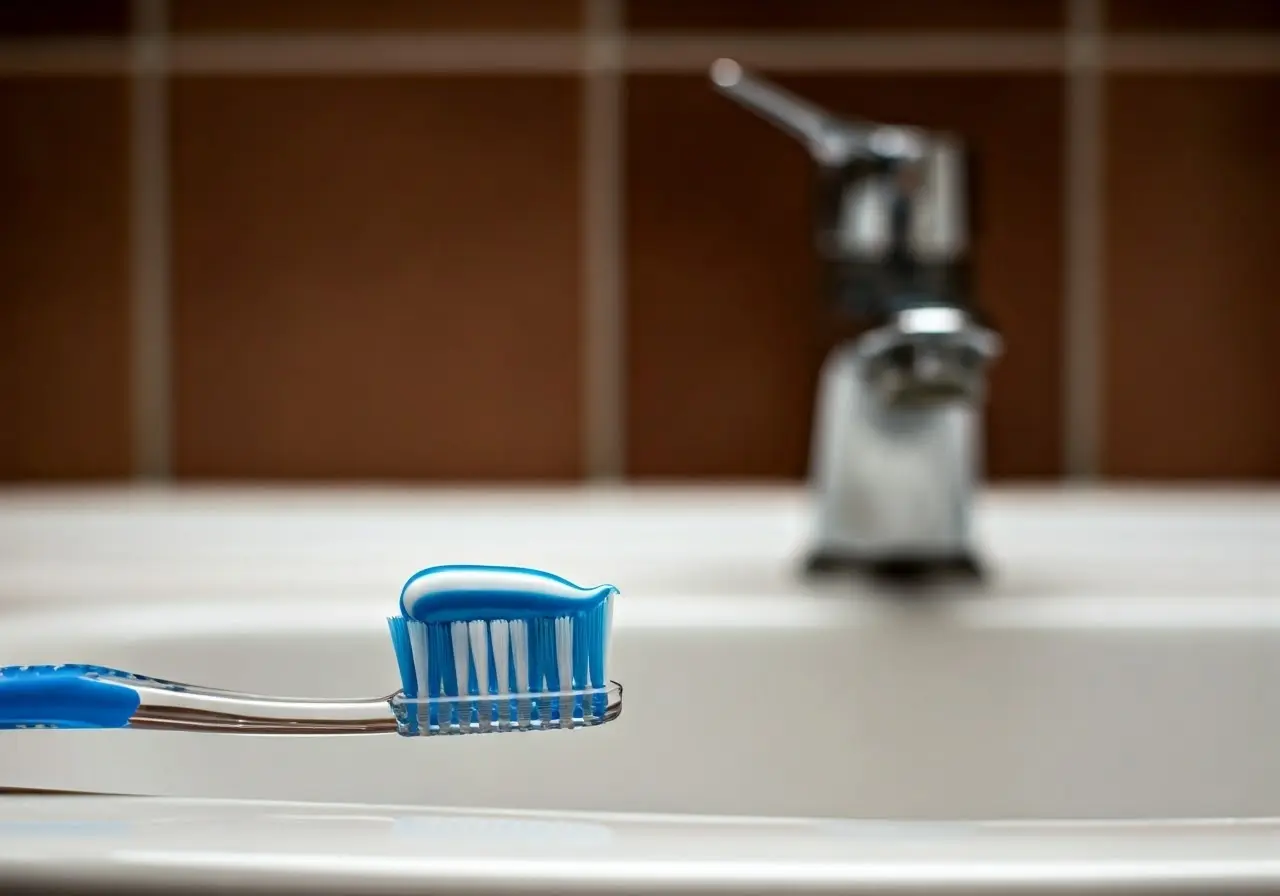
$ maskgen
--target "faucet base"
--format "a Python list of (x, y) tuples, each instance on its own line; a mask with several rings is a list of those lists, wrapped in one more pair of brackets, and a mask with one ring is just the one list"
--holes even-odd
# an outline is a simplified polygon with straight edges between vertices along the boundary
[(979, 466), (978, 435), (981, 430), (981, 397), (917, 403), (888, 399), (873, 376), (879, 353), (868, 350), (884, 340), (875, 331), (834, 350), (823, 367), (815, 416), (811, 473), (816, 515), (805, 569), (810, 575), (855, 571), (883, 578), (903, 579), (961, 575), (971, 579), (983, 575), (972, 536), (971, 515)]
[(865, 555), (845, 550), (818, 549), (811, 552), (805, 558), (803, 568), (805, 575), (813, 578), (858, 575), (862, 575), (872, 579), (891, 581), (915, 581), (942, 578), (956, 578), (968, 580), (983, 580), (986, 576), (986, 570), (976, 555), (969, 553), (925, 557), (908, 555)]

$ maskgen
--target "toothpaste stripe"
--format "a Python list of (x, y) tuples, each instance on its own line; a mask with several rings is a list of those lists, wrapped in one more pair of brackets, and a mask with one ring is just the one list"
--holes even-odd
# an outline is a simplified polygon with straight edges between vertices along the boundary
[(429, 613), (432, 600), (442, 595), (474, 595), (478, 598), (484, 595), (524, 596), (530, 599), (531, 608), (536, 608), (538, 597), (560, 601), (602, 601), (615, 589), (607, 585), (585, 589), (557, 576), (537, 570), (513, 567), (485, 566), (443, 566), (429, 568), (416, 574), (407, 581), (401, 593), (402, 614), (412, 617)]
[(468, 591), (516, 591), (554, 596), (572, 597), (585, 590), (541, 571), (506, 567), (440, 567), (422, 572), (407, 585), (404, 594), (406, 603), (431, 592)]

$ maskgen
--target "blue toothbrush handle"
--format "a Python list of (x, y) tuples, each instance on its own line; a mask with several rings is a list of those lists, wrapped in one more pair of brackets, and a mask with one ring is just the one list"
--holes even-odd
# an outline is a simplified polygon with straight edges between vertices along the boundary
[(49, 728), (105, 729), (126, 727), (142, 701), (140, 693), (125, 683), (128, 679), (111, 675), (111, 670), (75, 665), (0, 666), (0, 729)]
[(113, 729), (126, 728), (254, 734), (302, 734), (395, 733), (398, 729), (389, 696), (363, 700), (324, 700), (279, 698), (187, 685), (100, 666), (71, 664), (0, 667), (0, 730), (37, 728), (76, 729)]

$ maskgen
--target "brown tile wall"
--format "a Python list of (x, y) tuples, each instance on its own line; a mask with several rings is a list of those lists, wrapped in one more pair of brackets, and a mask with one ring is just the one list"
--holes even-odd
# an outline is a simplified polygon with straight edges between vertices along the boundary
[(129, 392), (128, 135), (127, 83), (117, 78), (25, 78), (0, 81), (0, 480), (126, 476), (131, 468)]
[[(174, 463), (181, 478), (571, 479), (582, 475), (580, 84), (574, 76), (220, 76), (172, 82)], [(624, 169), (628, 472), (635, 477), (796, 478), (805, 472), (816, 370), (839, 333), (820, 303), (808, 236), (809, 164), (801, 148), (710, 90), (700, 75), (636, 75), (626, 78)], [(1115, 478), (1280, 477), (1276, 278), (1280, 86), (1275, 75), (1113, 75), (1107, 79), (1103, 470)], [(0, 479), (123, 476), (129, 474), (128, 84), (118, 78), (0, 76)], [(969, 135), (981, 158), (978, 296), (1006, 335), (1007, 353), (994, 368), (988, 420), (988, 473), (997, 480), (1054, 477), (1063, 472), (1063, 79), (1054, 75), (857, 74), (778, 78), (830, 107), (867, 116), (955, 128)], [(632, 0), (625, 19), (635, 31), (1054, 30), (1065, 20), (1060, 0), (904, 0), (893, 3)], [(431, 30), (509, 32), (575, 29), (585, 20), (580, 0), (349, 3), (344, 0), (172, 0), (170, 21), (179, 33)], [(1118, 31), (1257, 34), (1280, 28), (1280, 4), (1269, 0), (1109, 0), (1107, 22)], [(120, 34), (129, 24), (124, 0), (12, 0), (0, 4), (0, 40)]]
[(47, 37), (82, 37), (116, 35), (126, 33), (130, 25), (130, 0), (3, 0), (0, 4), (0, 39)]
[(569, 77), (179, 79), (174, 86), (174, 164), (173, 179), (177, 474), (196, 477), (571, 478), (579, 474), (578, 255), (577, 90)]
[(1106, 9), (1107, 24), (1116, 31), (1148, 30), (1177, 32), (1248, 31), (1256, 29), (1280, 30), (1280, 4), (1270, 0), (1171, 0), (1109, 0)]
[(1280, 208), (1280, 77), (1162, 77), (1114, 76), (1108, 86), (1107, 306), (1105, 472), (1119, 477), (1280, 477), (1280, 319), (1277, 212)]

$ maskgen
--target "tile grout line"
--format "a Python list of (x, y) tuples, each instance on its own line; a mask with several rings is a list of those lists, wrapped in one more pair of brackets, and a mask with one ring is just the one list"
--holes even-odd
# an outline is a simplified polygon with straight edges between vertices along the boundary
[(622, 234), (623, 220), (623, 81), (620, 71), (622, 36), (622, 0), (585, 0), (585, 72), (582, 78), (580, 235), (582, 283), (582, 421), (584, 472), (590, 482), (614, 482), (625, 477), (625, 307)]
[[(166, 71), (208, 75), (300, 75), (430, 73), (527, 75), (537, 73), (575, 74), (596, 66), (631, 72), (701, 73), (717, 55), (731, 55), (772, 70), (802, 72), (1054, 72), (1070, 69), (1060, 33), (1050, 32), (941, 34), (929, 33), (840, 32), (756, 35), (722, 32), (704, 33), (654, 32), (627, 36), (625, 52), (593, 62), (582, 53), (582, 33), (510, 34), (445, 33), (356, 35), (340, 33), (242, 34), (166, 37)], [(1280, 37), (1239, 32), (1224, 34), (1167, 34), (1150, 32), (1111, 36), (1101, 66), (1107, 70), (1159, 73), (1240, 73), (1280, 71)], [(129, 41), (114, 38), (0, 40), (0, 72), (7, 76), (84, 75), (125, 72), (130, 68)], [(583, 0), (589, 12), (596, 0)]]
[(132, 97), (130, 142), (131, 310), (131, 384), (133, 473), (136, 478), (155, 480), (167, 479), (171, 471), (171, 353), (169, 277), (169, 248), (166, 17), (166, 0), (132, 0), (133, 29), (130, 79)]
[(1065, 154), (1065, 270), (1063, 346), (1064, 360), (1063, 446), (1066, 478), (1078, 482), (1094, 482), (1101, 474), (1104, 408), (1102, 398), (1104, 343), (1103, 305), (1105, 294), (1103, 265), (1105, 190), (1104, 174), (1105, 124), (1104, 42), (1101, 0), (1068, 0)]

